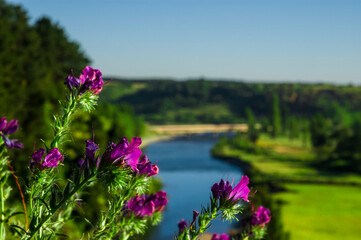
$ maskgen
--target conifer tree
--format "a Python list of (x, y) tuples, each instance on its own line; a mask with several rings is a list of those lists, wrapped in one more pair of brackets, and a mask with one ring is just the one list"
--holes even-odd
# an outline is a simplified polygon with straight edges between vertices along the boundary
[(253, 112), (250, 108), (247, 107), (246, 109), (246, 113), (248, 128), (247, 132), (248, 138), (251, 142), (255, 143), (257, 140), (259, 136), (258, 131), (255, 126), (256, 124), (255, 118)]
[(272, 100), (272, 115), (271, 119), (272, 129), (271, 135), (274, 139), (275, 138), (280, 135), (281, 129), (281, 115), (280, 108), (279, 99), (278, 95), (274, 94)]

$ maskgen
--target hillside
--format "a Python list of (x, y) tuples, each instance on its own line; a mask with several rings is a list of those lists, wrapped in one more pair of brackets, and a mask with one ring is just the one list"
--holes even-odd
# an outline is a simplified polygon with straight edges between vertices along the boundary
[(242, 122), (245, 117), (245, 108), (250, 107), (258, 119), (266, 119), (270, 115), (272, 98), (273, 94), (279, 94), (281, 110), (283, 115), (292, 115), (304, 118), (309, 117), (319, 112), (335, 121), (345, 121), (361, 109), (361, 88), (353, 86), (338, 86), (326, 84), (277, 84), (222, 81), (194, 80), (183, 81), (163, 80), (129, 80), (113, 79), (104, 90), (102, 95), (103, 101), (118, 104), (129, 104), (134, 108), (135, 114), (140, 115), (147, 121), (153, 124), (188, 123), (231, 123)]

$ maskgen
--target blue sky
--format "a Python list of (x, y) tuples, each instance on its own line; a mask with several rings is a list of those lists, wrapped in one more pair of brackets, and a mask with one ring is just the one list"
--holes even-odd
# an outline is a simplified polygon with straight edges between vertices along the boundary
[(92, 66), (99, 69), (107, 76), (134, 77), (170, 77), (180, 79), (199, 77), (272, 81), (289, 81), (351, 83), (360, 84), (361, 77), (361, 1), (343, 0), (179, 0), (30, 0), (11, 0), (10, 2), (22, 4), (27, 11), (32, 20), (44, 15), (48, 16), (64, 28), (71, 39), (80, 43), (83, 49), (92, 60)]

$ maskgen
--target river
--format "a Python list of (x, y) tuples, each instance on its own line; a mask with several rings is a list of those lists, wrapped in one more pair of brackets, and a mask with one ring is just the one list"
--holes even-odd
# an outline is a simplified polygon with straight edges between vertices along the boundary
[[(169, 201), (168, 205), (164, 212), (163, 220), (160, 226), (156, 227), (150, 239), (153, 240), (171, 240), (178, 231), (177, 222), (182, 219), (188, 221), (192, 219), (192, 210), (201, 211), (201, 205), (206, 206), (209, 201), (209, 197), (211, 193), (210, 188), (215, 182), (219, 182), (221, 178), (238, 181), (241, 179), (242, 173), (240, 169), (228, 163), (216, 159), (211, 156), (210, 149), (218, 139), (205, 135), (199, 135), (194, 137), (180, 138), (153, 143), (147, 146), (144, 152), (152, 162), (156, 162), (160, 169), (158, 177), (162, 179), (164, 186), (163, 190), (167, 192)], [(219, 233), (228, 232), (232, 227), (229, 223), (225, 223), (217, 219), (208, 231), (211, 233), (215, 232)]]

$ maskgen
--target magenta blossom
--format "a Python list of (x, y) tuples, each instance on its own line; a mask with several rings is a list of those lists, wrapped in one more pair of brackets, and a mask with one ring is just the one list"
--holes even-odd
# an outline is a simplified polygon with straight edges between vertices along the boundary
[(44, 148), (40, 148), (37, 152), (35, 152), (31, 155), (32, 159), (29, 164), (30, 169), (33, 170), (36, 168), (41, 169), (42, 169), (42, 159), (45, 152), (45, 150)]
[(212, 236), (211, 240), (228, 240), (231, 238), (226, 234), (224, 233), (220, 235), (216, 233)]
[(99, 94), (102, 90), (104, 83), (102, 79), (102, 74), (99, 69), (94, 69), (89, 66), (87, 66), (83, 69), (82, 73), (78, 79), (74, 76), (73, 76), (68, 75), (64, 82), (64, 85), (65, 83), (71, 92), (73, 88), (79, 89), (79, 94), (81, 95), (85, 93), (86, 91), (91, 90), (93, 95)]
[(43, 162), (43, 166), (46, 167), (57, 167), (59, 163), (62, 163), (64, 159), (64, 158), (60, 152), (59, 152), (58, 148), (53, 148), (55, 149), (51, 149), (49, 152), (45, 157)]
[(88, 90), (91, 90), (95, 95), (100, 93), (103, 87), (104, 83), (102, 79), (102, 74), (98, 69), (94, 69), (89, 66), (86, 66), (83, 71), (79, 78), (80, 84), (81, 82), (81, 87), (80, 92), (81, 94)]
[(220, 199), (218, 198), (226, 199), (229, 194), (232, 190), (232, 186), (229, 183), (229, 181), (225, 182), (223, 181), (225, 180), (221, 179), (220, 183), (215, 183), (211, 188), (211, 189), (213, 196), (214, 199)]
[(5, 116), (0, 119), (0, 131), (1, 131), (3, 135), (9, 135), (16, 132), (19, 127), (18, 124), (18, 120), (11, 120), (8, 124)]
[(45, 157), (43, 163), (42, 161), (43, 155), (44, 157), (45, 149), (41, 147), (38, 151), (33, 153), (31, 157), (33, 158), (30, 162), (29, 166), (32, 171), (36, 168), (43, 170), (45, 166), (46, 167), (48, 168), (53, 167), (57, 167), (59, 163), (63, 163), (64, 158), (57, 148), (51, 149)]
[(151, 196), (145, 195), (137, 196), (132, 198), (127, 202), (125, 207), (122, 209), (125, 211), (129, 213), (129, 212), (133, 212), (136, 216), (141, 217), (148, 215), (148, 216), (152, 216), (153, 213), (157, 211), (162, 211), (168, 202), (167, 198), (166, 200), (167, 194), (163, 191), (158, 192), (158, 193), (150, 195)]
[(4, 144), (8, 149), (17, 148), (23, 148), (23, 144), (16, 139), (10, 139), (5, 135), (9, 135), (14, 133), (18, 130), (19, 126), (18, 124), (18, 120), (11, 120), (8, 124), (5, 116), (0, 119), (0, 134), (3, 140)]
[(250, 191), (250, 190), (247, 185), (249, 184), (249, 178), (245, 175), (244, 175), (237, 185), (232, 190), (229, 196), (229, 199), (236, 200), (242, 198), (243, 200), (248, 202), (248, 195)]
[(250, 191), (250, 190), (247, 185), (249, 184), (249, 179), (248, 177), (244, 175), (237, 185), (232, 189), (233, 182), (231, 185), (228, 180), (225, 183), (223, 179), (221, 179), (220, 183), (215, 183), (212, 187), (211, 189), (213, 196), (214, 199), (219, 199), (219, 198), (227, 200), (238, 201), (239, 199), (243, 199), (243, 200), (248, 202), (248, 195)]
[(162, 211), (167, 204), (168, 204), (167, 193), (164, 191), (160, 191), (155, 194), (151, 194), (147, 199), (149, 201), (153, 201), (155, 205), (155, 211)]
[(140, 157), (142, 153), (139, 147), (140, 146), (142, 142), (140, 137), (133, 137), (130, 144), (127, 139), (127, 138), (124, 137), (117, 145), (113, 143), (110, 144), (103, 155), (101, 160), (103, 164), (103, 166), (109, 164), (121, 165), (125, 164), (129, 166), (130, 166), (133, 171), (138, 171), (137, 166)]
[(152, 216), (152, 215), (155, 210), (155, 205), (153, 201), (147, 201), (147, 199), (145, 195), (141, 195), (143, 196), (137, 196), (130, 199), (127, 203), (124, 209), (134, 213), (136, 216), (141, 217), (148, 215), (148, 216)]
[(146, 155), (145, 155), (138, 161), (136, 169), (134, 171), (140, 174), (140, 175), (144, 175), (143, 174), (149, 177), (155, 175), (156, 175), (159, 173), (159, 169), (157, 165), (155, 164), (152, 165), (152, 164), (148, 159)]
[(187, 226), (188, 228), (188, 223), (183, 219), (179, 221), (178, 222), (179, 234), (180, 234), (184, 231)]
[(265, 225), (266, 224), (270, 222), (271, 218), (271, 213), (269, 209), (265, 208), (262, 206), (260, 206), (257, 210), (257, 211), (253, 213), (252, 217), (251, 224), (255, 226), (256, 225), (258, 225), (262, 227), (262, 229)]

